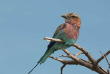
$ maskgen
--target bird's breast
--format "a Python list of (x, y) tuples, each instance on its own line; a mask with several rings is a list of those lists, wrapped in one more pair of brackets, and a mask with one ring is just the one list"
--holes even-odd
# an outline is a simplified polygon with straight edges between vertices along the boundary
[(75, 29), (76, 28), (72, 25), (68, 24), (67, 23), (65, 29), (63, 29), (63, 31), (68, 38), (75, 40), (77, 40), (77, 39), (79, 35), (79, 30)]

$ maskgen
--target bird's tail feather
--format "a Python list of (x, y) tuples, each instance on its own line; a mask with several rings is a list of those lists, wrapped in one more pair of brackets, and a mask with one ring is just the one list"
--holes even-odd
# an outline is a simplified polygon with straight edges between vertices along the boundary
[(38, 63), (27, 73), (29, 74), (37, 67), (39, 63)]
[(38, 62), (39, 63), (41, 64), (44, 63), (47, 58), (53, 53), (54, 49), (51, 47), (50, 49), (45, 52), (45, 53)]
[(44, 63), (47, 58), (53, 53), (54, 49), (51, 47), (52, 48), (48, 49), (38, 62), (31, 70), (28, 74), (29, 74), (36, 68), (38, 64), (40, 64)]

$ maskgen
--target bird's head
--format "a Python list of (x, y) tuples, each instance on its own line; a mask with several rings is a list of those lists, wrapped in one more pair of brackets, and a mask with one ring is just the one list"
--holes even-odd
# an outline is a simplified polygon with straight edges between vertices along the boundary
[(81, 22), (80, 16), (78, 14), (74, 13), (68, 13), (65, 15), (60, 16), (66, 19), (64, 20), (67, 22), (69, 22), (75, 20), (79, 20)]
[(80, 16), (78, 14), (74, 13), (68, 13), (65, 15), (60, 16), (64, 18), (66, 19), (73, 18), (80, 18)]

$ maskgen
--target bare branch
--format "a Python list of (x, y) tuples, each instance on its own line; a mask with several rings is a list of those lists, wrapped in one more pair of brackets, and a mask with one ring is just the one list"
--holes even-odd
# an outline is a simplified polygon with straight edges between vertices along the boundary
[(65, 63), (61, 68), (61, 74), (63, 74), (63, 69), (66, 65)]
[(75, 64), (76, 65), (78, 63), (73, 60), (65, 60), (58, 58), (56, 58), (52, 56), (49, 57), (60, 62), (64, 64)]
[[(95, 71), (100, 74), (106, 74), (110, 74), (110, 73), (107, 72), (109, 71), (104, 69), (98, 64), (104, 57), (105, 56), (107, 56), (110, 52), (110, 51), (108, 52), (103, 56), (97, 60), (97, 61), (93, 58), (92, 57), (88, 52), (89, 51), (87, 51), (82, 47), (75, 43), (71, 46), (73, 46), (80, 50), (82, 52), (77, 53), (76, 55), (72, 55), (68, 50), (64, 49), (61, 49), (68, 55), (62, 55), (59, 57), (68, 57), (73, 60), (64, 60), (59, 58), (49, 57), (60, 62), (64, 64), (61, 68), (61, 74), (62, 72), (62, 71), (65, 66), (64, 67), (65, 63), (67, 66), (67, 64), (78, 65), (84, 66), (94, 71)], [(53, 38), (45, 37), (44, 40), (50, 41), (48, 42), (54, 41), (62, 43), (64, 43), (64, 41), (61, 41), (63, 40)], [(81, 54), (82, 53), (86, 54), (84, 55), (91, 61), (87, 61), (83, 59), (78, 58), (77, 56)]]
[(104, 55), (100, 50), (100, 52), (102, 55), (102, 57), (103, 55), (106, 60), (108, 64), (108, 67), (109, 65), (107, 72), (108, 70), (108, 74), (109, 74), (109, 72), (110, 64), (106, 56), (104, 56)]
[(75, 57), (79, 57), (77, 56), (83, 53), (84, 52), (78, 52), (75, 56)]
[(45, 37), (44, 36), (44, 40), (47, 40), (49, 42), (53, 41), (58, 42), (64, 42), (60, 39), (53, 38)]
[(109, 66), (110, 64), (106, 56), (104, 56), (104, 55), (101, 51), (99, 52), (103, 55), (106, 60), (108, 64)]
[(67, 55), (61, 55), (58, 57), (70, 57)]
[(91, 62), (93, 64), (96, 62), (88, 52), (82, 47), (75, 43), (71, 46), (73, 46), (82, 51), (88, 58)]
[[(93, 64), (96, 62), (88, 52), (82, 47), (75, 43), (71, 46), (73, 46), (82, 51), (88, 58)], [(60, 39), (53, 38), (45, 37), (44, 40), (52, 41), (61, 42), (65, 42)]]
[(75, 61), (78, 62), (79, 60), (80, 59), (76, 57), (71, 54), (68, 50), (64, 49), (62, 50), (71, 58)]
[(104, 54), (104, 57), (103, 55), (97, 60), (96, 64), (97, 64), (102, 60), (103, 60), (105, 55), (105, 57), (110, 53), (110, 49), (108, 52)]
[(52, 57), (54, 56), (50, 56), (50, 58), (51, 58), (58, 61), (63, 62), (63, 59)]

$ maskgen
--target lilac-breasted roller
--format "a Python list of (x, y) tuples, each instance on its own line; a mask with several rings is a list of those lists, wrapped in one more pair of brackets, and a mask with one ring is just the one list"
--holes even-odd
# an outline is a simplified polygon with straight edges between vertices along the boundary
[(65, 49), (69, 47), (73, 44), (75, 43), (78, 38), (79, 34), (79, 30), (81, 26), (81, 21), (80, 16), (75, 13), (67, 13), (66, 15), (62, 15), (63, 18), (65, 18), (65, 23), (60, 25), (57, 29), (53, 36), (53, 38), (55, 38), (60, 39), (64, 41), (64, 43), (54, 42), (56, 41), (51, 41), (48, 46), (47, 51), (45, 53), (38, 62), (38, 63), (34, 68), (39, 64), (40, 64), (44, 63), (47, 58), (55, 51), (59, 50), (60, 49)]
[(57, 29), (53, 36), (53, 38), (57, 38), (62, 40), (65, 42), (63, 43), (59, 43), (54, 41), (50, 42), (49, 46), (48, 44), (48, 49), (47, 50), (40, 60), (37, 62), (41, 64), (44, 63), (47, 58), (55, 51), (61, 49), (65, 49), (69, 47), (71, 45), (75, 43), (78, 38), (79, 34), (79, 30), (81, 25), (81, 21), (80, 16), (75, 13), (68, 13), (65, 15), (63, 15), (61, 16), (65, 18), (65, 23), (60, 25)]

